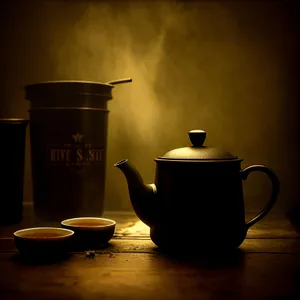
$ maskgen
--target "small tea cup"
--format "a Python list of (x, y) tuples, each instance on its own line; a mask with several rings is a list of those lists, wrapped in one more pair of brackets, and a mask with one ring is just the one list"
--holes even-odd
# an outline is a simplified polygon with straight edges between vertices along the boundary
[(80, 217), (63, 220), (60, 225), (64, 228), (72, 230), (75, 233), (73, 239), (72, 248), (76, 250), (93, 250), (105, 247), (114, 235), (116, 223), (114, 220), (104, 218), (94, 217)]

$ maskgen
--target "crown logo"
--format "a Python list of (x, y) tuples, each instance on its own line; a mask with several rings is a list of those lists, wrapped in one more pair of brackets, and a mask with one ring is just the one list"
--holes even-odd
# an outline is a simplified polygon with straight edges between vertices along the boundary
[(72, 135), (72, 137), (75, 143), (82, 143), (83, 141), (84, 135), (79, 133), (74, 134), (76, 135)]

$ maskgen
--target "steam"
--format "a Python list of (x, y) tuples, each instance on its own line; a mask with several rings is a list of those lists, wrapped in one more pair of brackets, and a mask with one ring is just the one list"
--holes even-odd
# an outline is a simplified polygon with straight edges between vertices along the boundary
[[(110, 105), (110, 123), (113, 128), (110, 130), (112, 140), (117, 139), (117, 132), (123, 135), (134, 136), (138, 144), (151, 145), (155, 148), (155, 144), (160, 142), (159, 131), (169, 117), (169, 125), (176, 122), (176, 116), (181, 112), (166, 106), (163, 100), (164, 93), (155, 86), (160, 85), (165, 89), (163, 82), (157, 84), (162, 66), (162, 61), (165, 55), (165, 40), (169, 31), (184, 31), (184, 15), (180, 9), (180, 4), (167, 1), (144, 2), (140, 4), (134, 1), (116, 4), (111, 2), (76, 4), (70, 9), (66, 3), (47, 3), (47, 10), (58, 10), (68, 16), (69, 23), (64, 23), (62, 18), (62, 30), (53, 32), (52, 25), (49, 29), (49, 35), (53, 35), (50, 54), (55, 67), (56, 79), (65, 79), (89, 80), (103, 82), (122, 77), (133, 77), (132, 86), (119, 86), (114, 89), (114, 98)], [(113, 127), (126, 123), (126, 134), (119, 128)]]
[[(159, 121), (161, 114), (157, 95), (153, 87), (159, 67), (159, 63), (163, 52), (163, 44), (166, 33), (164, 28), (154, 39), (150, 41), (147, 52), (144, 54), (142, 59), (136, 56), (132, 48), (134, 40), (130, 38), (130, 31), (127, 32), (129, 38), (125, 46), (124, 44), (121, 57), (117, 60), (116, 69), (117, 74), (121, 69), (122, 75), (129, 74), (134, 78), (134, 88), (128, 90), (128, 101), (122, 105), (122, 115), (118, 115), (125, 117), (131, 121), (130, 132), (133, 133), (140, 142), (145, 143), (153, 142), (157, 136), (155, 128)], [(126, 87), (124, 86), (124, 92), (126, 92)]]

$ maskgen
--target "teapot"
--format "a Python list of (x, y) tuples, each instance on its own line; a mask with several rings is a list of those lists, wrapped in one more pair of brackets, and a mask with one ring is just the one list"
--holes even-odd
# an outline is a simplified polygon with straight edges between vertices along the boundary
[[(273, 207), (278, 197), (280, 184), (277, 176), (271, 169), (264, 165), (252, 165), (241, 169), (242, 160), (228, 152), (220, 149), (203, 145), (206, 137), (206, 132), (202, 130), (190, 130), (189, 135), (192, 146), (174, 149), (155, 159), (156, 165), (155, 183), (145, 184), (143, 178), (133, 164), (126, 159), (113, 164), (122, 171), (126, 178), (133, 210), (141, 221), (150, 227), (150, 238), (160, 248), (167, 250), (184, 249), (187, 244), (192, 245), (194, 249), (209, 251), (217, 249), (222, 250), (236, 249), (240, 246), (246, 237), (248, 229), (268, 214)], [(247, 179), (248, 175), (254, 171), (266, 173), (272, 184), (272, 191), (269, 200), (262, 210), (252, 219), (245, 221), (245, 215), (243, 189), (243, 181)]]

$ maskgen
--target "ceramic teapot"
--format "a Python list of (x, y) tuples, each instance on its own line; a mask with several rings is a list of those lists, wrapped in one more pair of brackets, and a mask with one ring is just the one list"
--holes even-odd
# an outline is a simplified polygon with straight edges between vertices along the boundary
[[(168, 250), (184, 248), (187, 243), (194, 246), (198, 245), (203, 250), (220, 249), (224, 250), (238, 248), (245, 239), (248, 229), (264, 217), (273, 207), (278, 197), (279, 191), (279, 181), (275, 173), (269, 168), (263, 165), (254, 165), (241, 169), (242, 160), (230, 153), (217, 148), (203, 146), (206, 136), (206, 132), (202, 130), (190, 130), (189, 135), (192, 146), (172, 150), (155, 159), (156, 165), (155, 184), (145, 184), (139, 172), (127, 159), (118, 162), (114, 166), (120, 169), (126, 177), (132, 205), (136, 214), (144, 223), (150, 227), (150, 237), (157, 246)], [(249, 221), (245, 221), (243, 189), (242, 182), (254, 171), (264, 172), (272, 182), (272, 192), (269, 200), (260, 213)]]

